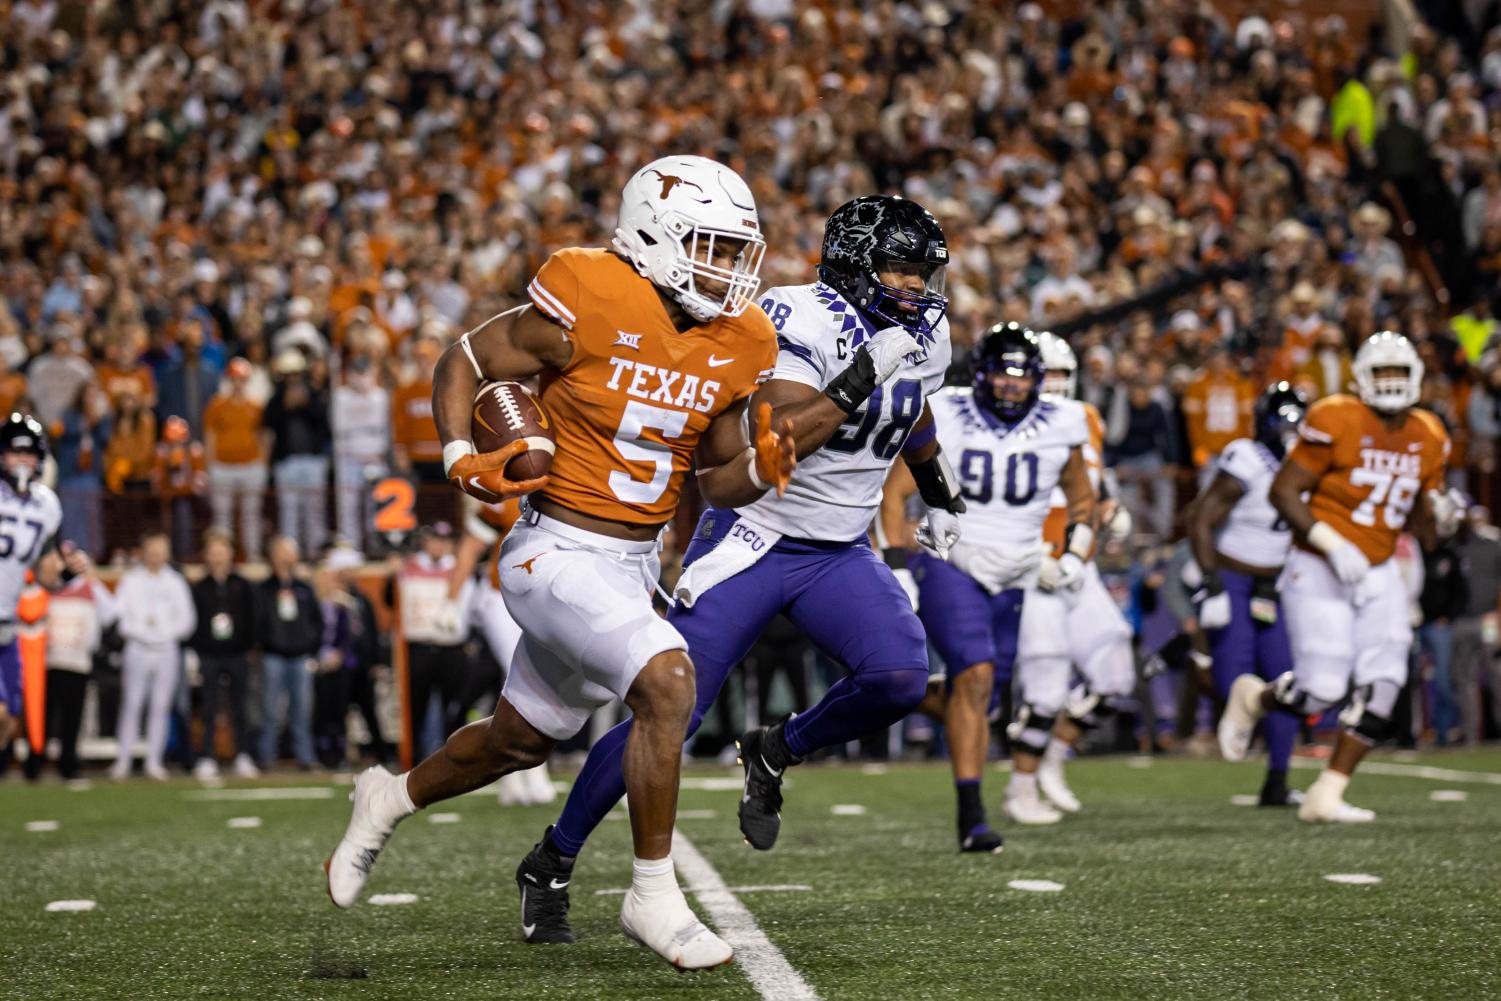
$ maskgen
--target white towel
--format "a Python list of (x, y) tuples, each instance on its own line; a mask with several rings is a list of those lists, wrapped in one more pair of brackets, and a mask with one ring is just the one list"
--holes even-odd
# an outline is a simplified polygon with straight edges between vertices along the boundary
[(686, 607), (692, 607), (698, 598), (712, 588), (751, 567), (780, 541), (782, 534), (739, 517), (731, 528), (712, 550), (697, 559), (682, 574), (674, 590), (674, 597)]

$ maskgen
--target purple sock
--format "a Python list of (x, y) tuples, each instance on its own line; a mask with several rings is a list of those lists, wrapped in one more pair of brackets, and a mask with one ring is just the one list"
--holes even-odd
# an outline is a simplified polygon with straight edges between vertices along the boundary
[(1269, 712), (1263, 721), (1264, 731), (1269, 757), (1268, 767), (1273, 770), (1280, 770), (1284, 772), (1288, 769), (1293, 746), (1298, 736), (1301, 721), (1297, 716), (1283, 712)]
[(627, 792), (622, 767), (626, 741), (630, 732), (631, 720), (626, 720), (607, 732), (592, 748), (580, 773), (573, 785), (551, 835), (554, 846), (564, 856), (577, 856), (594, 829)]

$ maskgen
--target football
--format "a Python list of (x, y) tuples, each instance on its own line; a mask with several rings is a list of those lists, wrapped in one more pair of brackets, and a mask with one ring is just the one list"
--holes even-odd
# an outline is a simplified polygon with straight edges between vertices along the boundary
[(511, 459), (505, 470), (507, 478), (514, 481), (526, 480), (547, 475), (556, 448), (552, 423), (540, 401), (521, 384), (514, 382), (491, 382), (481, 387), (475, 398), (471, 420), (471, 436), (475, 448), (480, 454), (497, 450), (518, 439), (525, 439), (530, 447), (527, 451)]

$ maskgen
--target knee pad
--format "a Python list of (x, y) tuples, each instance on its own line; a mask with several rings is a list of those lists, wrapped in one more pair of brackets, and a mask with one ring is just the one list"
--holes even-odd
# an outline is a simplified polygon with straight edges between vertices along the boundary
[(1380, 680), (1357, 688), (1353, 694), (1349, 704), (1339, 716), (1340, 723), (1351, 733), (1369, 745), (1374, 745), (1390, 737), (1394, 728), (1393, 716), (1396, 703), (1402, 689), (1392, 681)]
[(1046, 715), (1053, 715), (1063, 709), (1068, 700), (1071, 663), (1066, 657), (1038, 656), (1018, 661), (1014, 675), (1017, 699), (1032, 707), (1034, 711)]
[(1066, 712), (1069, 719), (1082, 729), (1089, 730), (1097, 727), (1107, 718), (1117, 712), (1116, 696), (1095, 691), (1085, 682), (1076, 686), (1070, 691), (1066, 706)]
[(1271, 687), (1277, 707), (1287, 713), (1301, 717), (1316, 715), (1320, 714), (1338, 703), (1339, 699), (1328, 699), (1322, 698), (1298, 686), (1294, 673), (1289, 671), (1284, 673), (1272, 681)]
[(1023, 704), (1018, 710), (1014, 720), (1007, 727), (1007, 738), (1019, 749), (1040, 758), (1046, 751), (1055, 719), (1055, 714), (1038, 712), (1033, 706)]

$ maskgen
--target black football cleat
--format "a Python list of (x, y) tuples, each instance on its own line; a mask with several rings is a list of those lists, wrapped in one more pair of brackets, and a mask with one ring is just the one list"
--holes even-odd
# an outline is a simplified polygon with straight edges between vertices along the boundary
[(977, 853), (1000, 854), (1003, 850), (1003, 839), (1000, 834), (992, 830), (987, 826), (983, 826), (960, 838), (960, 852), (965, 853)]
[(767, 763), (763, 754), (770, 727), (762, 727), (745, 732), (737, 742), (738, 761), (745, 769), (744, 791), (738, 810), (740, 828), (747, 843), (757, 850), (770, 850), (776, 842), (780, 828), (780, 810), (783, 800), (781, 788), (784, 769), (774, 770)]
[(1303, 800), (1303, 793), (1299, 790), (1288, 788), (1285, 779), (1269, 775), (1264, 783), (1259, 796), (1258, 807), (1283, 807), (1300, 805)]
[(568, 887), (571, 881), (573, 862), (560, 856), (550, 847), (545, 836), (518, 865), (515, 878), (520, 892), (521, 920), (524, 939), (528, 944), (571, 944), (575, 940), (568, 921), (569, 899)]

